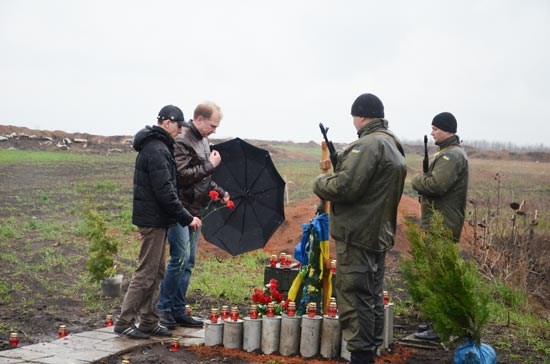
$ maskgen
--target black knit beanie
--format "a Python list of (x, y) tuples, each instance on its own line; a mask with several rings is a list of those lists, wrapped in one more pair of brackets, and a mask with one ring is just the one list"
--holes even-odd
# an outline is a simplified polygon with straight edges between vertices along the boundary
[(351, 115), (354, 116), (376, 118), (384, 118), (384, 107), (381, 101), (378, 97), (374, 95), (369, 93), (365, 93), (356, 98), (351, 108)]
[(457, 129), (457, 122), (455, 118), (451, 113), (447, 112), (442, 112), (434, 117), (432, 123), (432, 125), (436, 127), (441, 130), (453, 133), (456, 133)]

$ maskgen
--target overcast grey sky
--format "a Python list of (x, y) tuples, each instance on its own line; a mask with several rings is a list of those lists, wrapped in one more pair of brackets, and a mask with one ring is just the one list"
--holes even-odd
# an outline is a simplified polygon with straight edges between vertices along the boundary
[(482, 140), (548, 146), (550, 98), (550, 0), (381, 1), (262, 0), (217, 1), (148, 1), (0, 0), (0, 124), (106, 135), (133, 134), (144, 125), (153, 123), (161, 107), (169, 103), (180, 106), (189, 119), (197, 103), (206, 100), (216, 101), (223, 108), (224, 118), (215, 138), (236, 137), (270, 140), (321, 141), (317, 123), (322, 122), (330, 127), (329, 135), (335, 142), (350, 142), (356, 138), (350, 114), (351, 103), (360, 93), (371, 92), (381, 97), (391, 129), (402, 139), (415, 140), (430, 132), (430, 124), (434, 115), (442, 111), (451, 111), (458, 119), (458, 135), (465, 140)]

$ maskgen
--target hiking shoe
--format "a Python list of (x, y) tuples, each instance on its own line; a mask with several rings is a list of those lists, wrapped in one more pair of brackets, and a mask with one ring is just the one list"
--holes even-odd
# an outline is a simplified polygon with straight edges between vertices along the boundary
[(197, 320), (192, 317), (188, 315), (182, 315), (180, 316), (174, 316), (174, 319), (177, 324), (182, 327), (187, 327), (194, 328), (203, 327), (203, 322), (199, 320)]
[(164, 326), (170, 330), (173, 330), (178, 326), (171, 312), (159, 312), (160, 319), (159, 322), (162, 326)]
[(428, 330), (414, 334), (414, 337), (421, 340), (427, 340), (434, 341), (439, 340), (439, 336), (436, 331), (432, 329), (428, 329)]
[(159, 324), (155, 327), (155, 328), (150, 331), (145, 331), (146, 333), (152, 336), (169, 337), (173, 336), (172, 335), (172, 333), (166, 327)]
[(151, 336), (146, 333), (145, 333), (134, 326), (126, 327), (115, 326), (113, 331), (120, 335), (133, 339), (149, 339), (150, 337)]

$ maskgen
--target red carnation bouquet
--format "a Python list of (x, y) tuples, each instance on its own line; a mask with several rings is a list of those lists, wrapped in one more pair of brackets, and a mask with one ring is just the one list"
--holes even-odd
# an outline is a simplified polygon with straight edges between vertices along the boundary
[(251, 298), (253, 303), (257, 305), (258, 312), (263, 316), (266, 314), (267, 304), (273, 302), (275, 305), (275, 315), (281, 315), (282, 312), (286, 312), (288, 305), (288, 300), (285, 301), (284, 295), (279, 292), (278, 287), (278, 282), (276, 279), (272, 278), (262, 291), (260, 288), (254, 288), (254, 292)]

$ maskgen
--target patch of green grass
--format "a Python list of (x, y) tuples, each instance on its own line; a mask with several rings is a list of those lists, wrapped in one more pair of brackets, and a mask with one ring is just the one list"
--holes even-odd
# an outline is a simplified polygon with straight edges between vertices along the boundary
[(8, 305), (12, 303), (13, 302), (13, 298), (12, 297), (9, 293), (10, 292), (10, 288), (7, 283), (8, 282), (0, 281), (0, 304), (4, 305)]
[(0, 237), (8, 239), (10, 238), (14, 238), (19, 237), (17, 220), (14, 218), (9, 218), (4, 221), (4, 222), (0, 224)]
[(68, 161), (80, 161), (86, 158), (85, 156), (77, 153), (41, 151), (15, 150), (0, 149), (0, 164), (7, 164), (14, 163), (18, 164), (23, 163), (48, 163)]
[(264, 266), (263, 262), (267, 259), (267, 255), (262, 252), (252, 252), (233, 257), (221, 261), (214, 257), (208, 257), (205, 259), (198, 258), (199, 262), (195, 267), (189, 289), (191, 291), (198, 289), (215, 297), (224, 297), (235, 303), (247, 301), (252, 294), (255, 287), (263, 287), (263, 270)]

